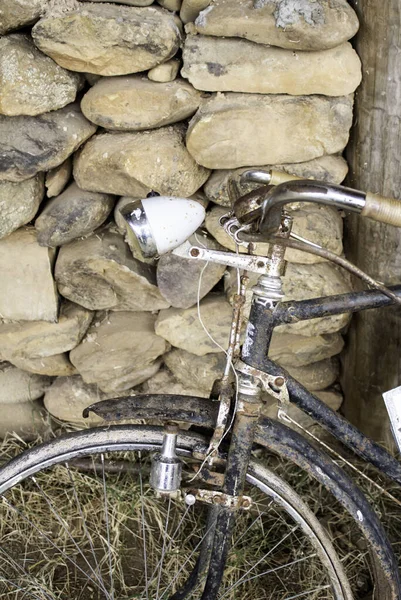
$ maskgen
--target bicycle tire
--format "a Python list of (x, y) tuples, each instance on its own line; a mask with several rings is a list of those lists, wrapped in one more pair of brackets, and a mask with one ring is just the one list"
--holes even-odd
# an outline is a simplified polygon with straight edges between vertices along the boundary
[[(115, 452), (159, 450), (163, 439), (163, 430), (158, 427), (134, 426), (113, 426), (91, 429), (66, 435), (36, 447), (23, 453), (12, 460), (0, 470), (0, 494), (8, 510), (11, 501), (7, 498), (10, 491), (17, 490), (20, 495), (20, 486), (34, 478), (35, 483), (39, 474), (52, 467), (63, 465), (66, 461), (82, 457)], [(311, 543), (328, 575), (333, 596), (327, 596), (324, 591), (324, 598), (329, 597), (338, 600), (349, 600), (353, 598), (340, 561), (336, 555), (328, 536), (315, 517), (303, 502), (287, 484), (261, 464), (253, 461), (248, 472), (248, 483), (259, 490), (275, 504), (275, 510), (280, 506), (303, 532)], [(204, 453), (207, 447), (207, 440), (196, 434), (189, 432), (181, 432), (178, 444), (178, 452), (183, 456), (189, 456), (194, 451)], [(21, 587), (14, 592), (8, 589), (6, 597), (25, 598), (26, 591), (20, 583), (15, 584)], [(5, 555), (5, 547), (3, 542), (2, 549), (2, 560), (0, 564), (0, 572), (10, 585), (10, 579), (4, 575), (4, 564), (10, 566)], [(45, 592), (38, 587), (31, 597), (38, 598), (60, 598), (65, 596), (33, 595)], [(274, 590), (274, 596), (263, 595), (263, 598), (293, 598), (301, 596), (290, 594), (281, 596)], [(220, 597), (228, 596), (227, 586)], [(234, 583), (234, 589), (244, 583)], [(247, 590), (243, 597), (250, 598)], [(26, 577), (26, 573), (22, 572), (22, 580)], [(235, 598), (239, 597), (236, 592)]]

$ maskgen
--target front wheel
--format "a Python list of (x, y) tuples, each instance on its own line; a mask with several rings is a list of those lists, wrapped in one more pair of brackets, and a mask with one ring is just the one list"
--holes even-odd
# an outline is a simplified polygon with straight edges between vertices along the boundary
[[(0, 470), (0, 598), (20, 599), (129, 600), (166, 600), (183, 587), (193, 569), (203, 541), (210, 533), (211, 521), (207, 505), (197, 501), (193, 504), (185, 501), (185, 488), (206, 486), (205, 482), (198, 482), (196, 475), (200, 460), (193, 458), (205, 452), (209, 441), (192, 432), (182, 432), (178, 439), (177, 453), (183, 461), (182, 497), (174, 499), (158, 499), (149, 485), (150, 456), (161, 449), (163, 430), (157, 427), (133, 426), (112, 426), (69, 434), (29, 450), (18, 456)], [(238, 512), (228, 560), (218, 598), (230, 600), (241, 599), (292, 600), (296, 598), (312, 598), (316, 600), (352, 600), (353, 596), (341, 564), (325, 531), (297, 494), (282, 480), (259, 462), (250, 462), (245, 493), (252, 498), (251, 509)], [(187, 597), (195, 600), (202, 596), (202, 578)]]

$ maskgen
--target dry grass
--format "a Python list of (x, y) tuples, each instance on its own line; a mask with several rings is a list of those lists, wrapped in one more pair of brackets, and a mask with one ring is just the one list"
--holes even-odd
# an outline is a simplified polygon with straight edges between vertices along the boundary
[[(176, 585), (185, 580), (194, 565), (195, 553), (187, 563), (183, 557), (189, 556), (200, 540), (205, 527), (205, 515), (200, 511), (187, 511), (184, 522), (180, 522), (186, 506), (174, 500), (169, 507), (167, 501), (158, 499), (145, 484), (148, 465), (143, 465), (143, 482), (128, 472), (122, 475), (106, 474), (109, 532), (105, 526), (103, 479), (94, 473), (69, 471), (62, 465), (37, 475), (35, 480), (13, 489), (7, 496), (7, 500), (23, 512), (25, 519), (12, 508), (4, 505), (0, 523), (0, 597), (14, 600), (26, 598), (72, 598), (76, 600), (97, 600), (106, 596), (97, 586), (98, 579), (102, 578), (107, 588), (112, 571), (117, 600), (145, 598), (146, 594), (136, 592), (144, 579), (144, 557), (142, 552), (144, 527), (147, 547), (148, 575), (153, 575), (149, 598), (155, 598), (157, 588), (166, 592), (159, 598), (166, 600), (173, 590), (169, 586), (172, 576), (177, 578)], [(343, 560), (357, 598), (368, 598), (371, 587), (367, 546), (351, 521), (327, 492), (290, 464), (274, 458), (275, 470), (293, 486), (332, 535)], [(310, 556), (313, 552), (308, 541), (297, 532), (285, 538), (293, 523), (275, 507), (269, 509), (269, 518), (265, 517), (248, 529), (254, 515), (244, 515), (237, 525), (236, 536), (240, 541), (231, 552), (226, 572), (225, 587), (226, 591), (245, 574), (256, 559), (278, 543), (280, 547), (271, 564), (275, 567)], [(319, 563), (314, 560), (302, 561), (286, 572), (285, 581), (277, 574), (249, 580), (227, 592), (223, 597), (228, 599), (250, 598), (254, 600), (283, 599), (291, 596), (291, 590), (302, 590), (305, 580), (317, 590), (325, 584)], [(401, 508), (361, 477), (359, 483), (380, 515), (397, 552), (401, 553)], [(30, 445), (14, 436), (4, 441), (0, 449), (0, 464)], [(400, 491), (395, 484), (383, 483), (395, 497), (401, 498)], [(165, 557), (159, 582), (158, 561), (164, 543)], [(323, 591), (309, 596), (320, 600), (332, 598), (330, 592)], [(257, 510), (266, 511), (266, 497), (257, 496)], [(22, 559), (25, 572), (18, 571), (13, 556)], [(28, 593), (11, 589), (11, 582), (17, 581)], [(173, 542), (171, 538), (178, 526), (182, 535), (177, 543)], [(163, 538), (167, 511), (169, 515), (167, 543)], [(77, 540), (91, 566), (90, 570), (76, 546)], [(92, 573), (92, 581), (84, 583), (83, 571)], [(36, 587), (28, 573), (33, 572), (41, 583)], [(61, 552), (57, 552), (47, 539), (56, 540)], [(118, 457), (133, 462), (134, 456), (127, 453)], [(377, 473), (364, 465), (365, 469), (378, 481)], [(51, 507), (56, 505), (61, 518), (54, 515)], [(106, 553), (109, 535), (112, 553)], [(73, 557), (76, 564), (73, 568), (67, 557)], [(1, 584), (1, 576), (9, 581)], [(77, 504), (74, 493), (80, 498)], [(76, 491), (71, 487), (71, 477)]]

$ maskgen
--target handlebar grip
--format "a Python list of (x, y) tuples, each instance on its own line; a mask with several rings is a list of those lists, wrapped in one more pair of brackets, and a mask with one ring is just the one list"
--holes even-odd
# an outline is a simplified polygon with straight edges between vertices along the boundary
[(377, 221), (389, 224), (397, 227), (401, 227), (401, 200), (398, 200), (371, 193), (366, 193), (366, 202), (364, 207), (361, 212), (362, 216), (371, 218)]
[(269, 184), (274, 186), (290, 181), (305, 179), (304, 177), (300, 177), (293, 175), (286, 173), (288, 172), (272, 170), (271, 169), (270, 174), (271, 178)]

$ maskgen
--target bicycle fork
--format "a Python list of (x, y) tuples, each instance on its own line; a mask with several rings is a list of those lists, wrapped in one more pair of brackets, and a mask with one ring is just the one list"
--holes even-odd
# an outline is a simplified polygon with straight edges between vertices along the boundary
[(209, 566), (204, 589), (201, 600), (216, 600), (223, 575), (229, 549), (237, 511), (250, 508), (251, 500), (243, 496), (247, 469), (250, 458), (257, 423), (259, 418), (261, 406), (261, 390), (257, 382), (252, 377), (240, 376), (239, 380), (236, 413), (226, 467), (222, 498), (224, 499), (217, 507), (213, 509), (215, 521), (213, 539), (210, 551)]

